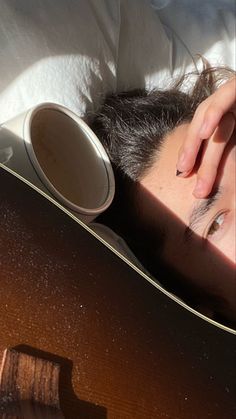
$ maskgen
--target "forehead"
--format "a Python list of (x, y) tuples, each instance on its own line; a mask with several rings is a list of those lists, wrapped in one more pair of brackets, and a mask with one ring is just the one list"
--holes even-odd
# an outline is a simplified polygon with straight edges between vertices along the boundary
[[(235, 265), (230, 262), (227, 255), (231, 252), (235, 254), (235, 231), (228, 230), (223, 239), (206, 247), (202, 245), (203, 241), (201, 239), (202, 230), (189, 242), (184, 242), (184, 233), (193, 209), (201, 200), (195, 198), (192, 193), (196, 182), (196, 172), (186, 178), (180, 178), (176, 176), (176, 164), (179, 150), (185, 137), (189, 125), (184, 125), (175, 129), (165, 140), (162, 152), (153, 165), (140, 181), (143, 199), (141, 203), (143, 219), (147, 220), (155, 234), (155, 225), (161, 225), (165, 231), (166, 240), (163, 247), (162, 257), (182, 275), (187, 279), (188, 283), (198, 289), (203, 290), (206, 295), (211, 295), (218, 305), (218, 300), (225, 300), (227, 309), (219, 308), (224, 313), (232, 311), (232, 316), (236, 317), (235, 298)], [(222, 160), (216, 185), (222, 189), (223, 193), (215, 208), (214, 206), (203, 224), (203, 230), (219, 210), (227, 208), (229, 203), (232, 208), (232, 215), (235, 215), (235, 148), (236, 135), (227, 147)], [(154, 265), (156, 260), (155, 247), (152, 253)], [(225, 248), (230, 245), (230, 252)], [(227, 258), (223, 257), (223, 253)]]
[(190, 210), (193, 206), (196, 200), (192, 194), (193, 189), (196, 181), (196, 173), (191, 174), (188, 178), (183, 179), (176, 176), (176, 166), (179, 150), (185, 137), (188, 126), (188, 124), (183, 124), (177, 128), (166, 137), (161, 154), (155, 161), (153, 165), (147, 173), (143, 177), (140, 182), (144, 190), (148, 191), (151, 196), (175, 215), (186, 225), (188, 221)]

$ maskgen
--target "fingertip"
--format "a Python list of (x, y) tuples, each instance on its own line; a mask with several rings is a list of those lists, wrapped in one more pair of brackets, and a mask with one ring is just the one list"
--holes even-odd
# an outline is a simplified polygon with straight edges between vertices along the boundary
[(189, 163), (188, 158), (185, 152), (182, 152), (179, 157), (177, 162), (176, 169), (177, 167), (176, 175), (179, 176), (185, 176), (189, 170)]
[(178, 158), (177, 167), (178, 167), (180, 172), (182, 171), (182, 169), (186, 163), (186, 157), (184, 151), (180, 151), (182, 152), (180, 153)]
[(205, 198), (207, 195), (208, 190), (207, 192), (206, 184), (203, 179), (198, 179), (195, 187), (193, 191), (193, 195), (197, 198)]
[(189, 176), (187, 175), (191, 172), (189, 171), (181, 171), (177, 169), (176, 172), (176, 176), (179, 177), (184, 177), (182, 178)]
[(194, 190), (193, 192), (193, 196), (198, 199), (202, 199), (206, 198), (207, 195), (203, 192), (202, 191), (198, 191)]
[(182, 153), (179, 156), (178, 161), (177, 159), (176, 169), (183, 174), (184, 172), (184, 177), (192, 171), (195, 164), (197, 154), (198, 154), (199, 149), (199, 145), (196, 146), (198, 147), (187, 148), (183, 149)]

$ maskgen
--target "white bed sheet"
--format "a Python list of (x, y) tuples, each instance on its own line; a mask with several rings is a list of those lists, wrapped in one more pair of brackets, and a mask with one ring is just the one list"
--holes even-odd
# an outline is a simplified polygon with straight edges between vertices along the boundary
[(84, 116), (86, 112), (97, 108), (107, 93), (139, 87), (166, 87), (171, 79), (186, 71), (194, 69), (195, 54), (201, 53), (213, 64), (226, 64), (236, 68), (235, 51), (235, 13), (234, 0), (61, 0), (55, 2), (50, 0), (0, 0), (0, 123), (5, 121), (41, 102), (55, 102), (68, 107), (79, 115)]
[[(236, 70), (236, 4), (235, 0), (151, 0), (151, 3), (166, 30), (172, 33), (175, 38), (179, 39), (182, 44), (196, 62), (196, 55), (200, 54), (209, 60), (210, 64), (214, 66), (222, 65), (226, 65)], [(178, 56), (180, 51), (175, 51)]]
[(81, 116), (89, 109), (93, 108), (101, 99), (104, 94), (116, 90), (116, 65), (119, 34), (119, 3), (115, 0), (10, 0), (0, 0), (0, 123), (9, 119), (31, 107), (43, 102), (54, 102), (66, 106)]

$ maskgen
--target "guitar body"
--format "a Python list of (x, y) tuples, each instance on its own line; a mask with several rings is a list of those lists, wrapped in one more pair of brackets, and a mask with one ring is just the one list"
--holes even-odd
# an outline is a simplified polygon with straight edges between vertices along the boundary
[[(13, 359), (20, 365), (34, 365), (33, 358), (55, 365), (50, 371), (58, 377), (55, 407), (59, 415), (25, 413), (26, 409), (13, 413), (8, 417), (37, 418), (63, 417), (67, 419), (193, 419), (197, 418), (232, 419), (236, 416), (236, 342), (234, 333), (195, 314), (149, 282), (144, 276), (123, 260), (65, 212), (12, 174), (0, 168), (0, 360)], [(17, 400), (12, 404), (3, 376), (7, 371), (5, 363), (0, 378), (0, 412), (4, 418), (17, 404)], [(50, 368), (41, 366), (42, 378)], [(29, 361), (23, 361), (17, 354), (24, 354)], [(32, 385), (38, 388), (36, 374)], [(28, 401), (20, 399), (19, 406)], [(16, 372), (9, 379), (15, 380)]]

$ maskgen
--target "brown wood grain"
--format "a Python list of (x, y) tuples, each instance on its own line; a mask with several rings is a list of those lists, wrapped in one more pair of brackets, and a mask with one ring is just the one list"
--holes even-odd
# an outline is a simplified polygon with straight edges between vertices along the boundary
[(31, 404), (27, 402), (23, 403), (20, 403), (22, 404), (16, 406), (12, 406), (8, 409), (9, 413), (6, 412), (2, 414), (0, 412), (0, 419), (63, 419), (63, 417), (60, 413), (60, 412), (54, 409), (51, 409), (47, 407), (38, 406), (37, 404)]
[(9, 174), (0, 172), (0, 360), (5, 348), (12, 348), (19, 352), (60, 364), (59, 393), (60, 405), (65, 419), (195, 419), (211, 417), (215, 419), (234, 418), (236, 414), (236, 344), (234, 335), (198, 317), (156, 288), (80, 226), (53, 205)]
[(13, 412), (18, 411), (24, 419), (32, 418), (59, 418), (63, 419), (60, 409), (59, 398), (59, 376), (60, 368), (58, 364), (36, 357), (21, 353), (11, 349), (6, 349), (3, 354), (0, 370), (0, 409)]

